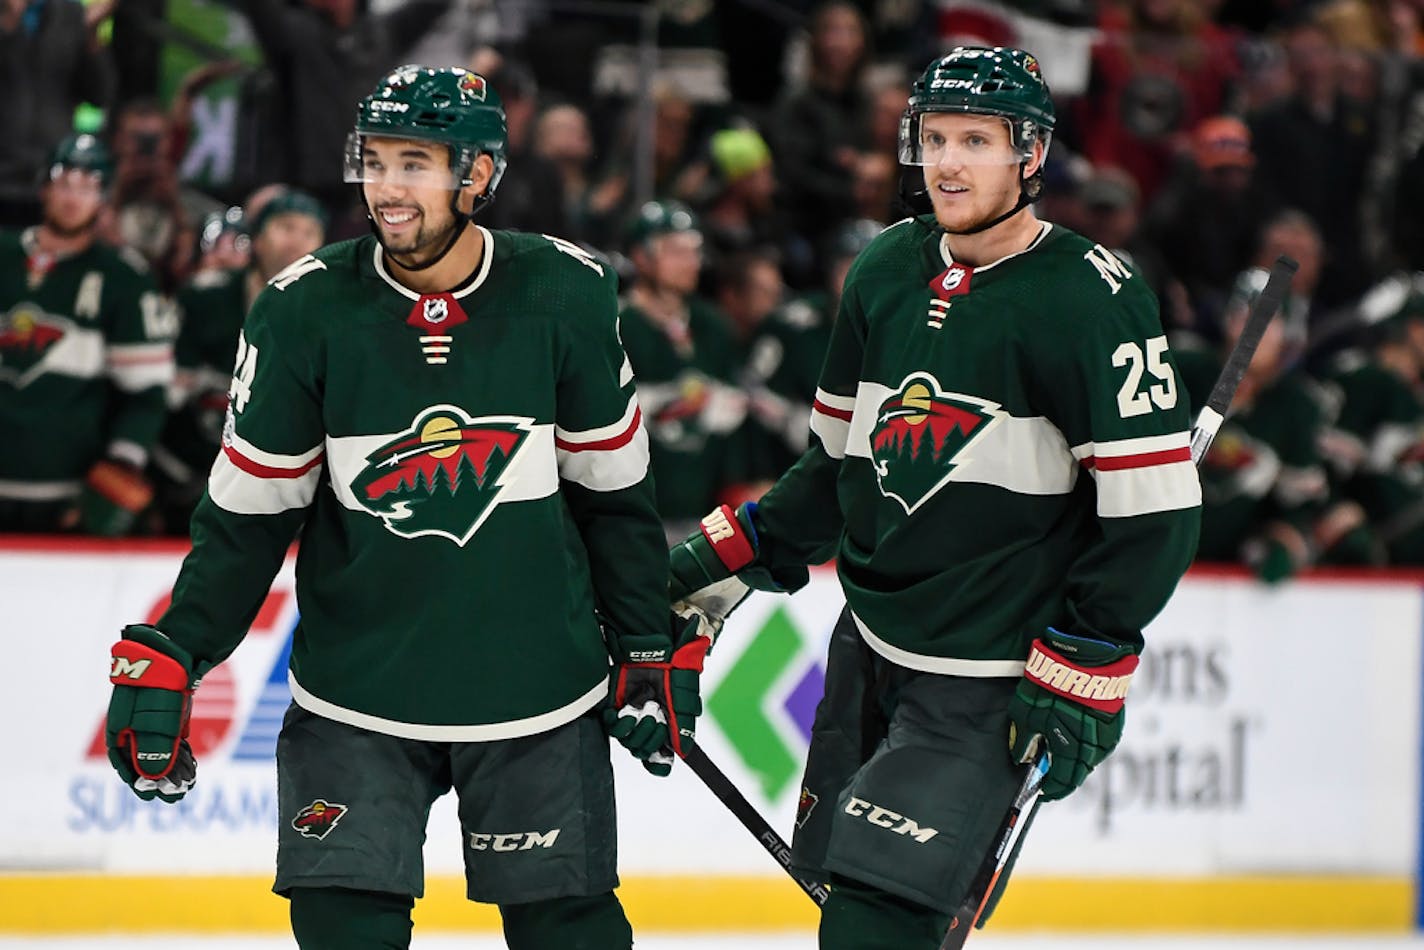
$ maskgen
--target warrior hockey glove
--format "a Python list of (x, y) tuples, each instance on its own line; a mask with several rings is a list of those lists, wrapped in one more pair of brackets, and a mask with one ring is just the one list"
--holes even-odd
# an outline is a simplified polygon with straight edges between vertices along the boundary
[(1048, 752), (1050, 765), (1042, 785), (1044, 800), (1062, 799), (1081, 785), (1091, 771), (1109, 755), (1120, 740), (1124, 722), (1124, 697), (1139, 658), (1126, 646), (1064, 634), (1050, 628), (1046, 635), (1033, 643), (1022, 680), (1009, 704), (1011, 757), (1024, 764), (1033, 761), (1041, 750)]
[(110, 763), (141, 799), (150, 800), (156, 797), (170, 803), (180, 800), (195, 785), (196, 763), (187, 739), (193, 692), (197, 685), (191, 656), (154, 628), (143, 624), (124, 627), (123, 636), (111, 649), (110, 679), (114, 686), (107, 715), (105, 736)]
[(748, 501), (734, 510), (724, 504), (703, 518), (699, 530), (671, 548), (669, 590), (674, 612), (683, 617), (697, 615), (708, 625), (714, 638), (719, 635), (726, 618), (752, 590), (785, 591), (797, 589), (806, 582), (806, 569), (802, 567), (775, 574), (757, 563), (758, 543), (754, 519), (757, 503)]
[(140, 470), (128, 462), (114, 459), (104, 459), (94, 464), (87, 474), (79, 505), (79, 520), (82, 530), (90, 534), (116, 538), (128, 534), (138, 516), (151, 502), (154, 494), (151, 485)]
[(625, 637), (618, 642), (610, 703), (602, 713), (608, 733), (628, 749), (653, 775), (666, 776), (671, 772), (673, 756), (681, 757), (694, 741), (696, 717), (702, 712), (699, 683), (704, 659), (712, 644), (714, 633), (696, 617), (675, 620), (675, 639), (671, 647), (665, 638)]

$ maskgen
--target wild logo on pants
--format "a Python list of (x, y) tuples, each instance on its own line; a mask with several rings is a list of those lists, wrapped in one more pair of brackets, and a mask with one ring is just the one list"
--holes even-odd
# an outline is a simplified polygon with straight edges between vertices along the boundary
[(301, 809), (291, 822), (291, 826), (304, 837), (322, 840), (329, 834), (348, 811), (348, 806), (316, 799), (309, 805)]

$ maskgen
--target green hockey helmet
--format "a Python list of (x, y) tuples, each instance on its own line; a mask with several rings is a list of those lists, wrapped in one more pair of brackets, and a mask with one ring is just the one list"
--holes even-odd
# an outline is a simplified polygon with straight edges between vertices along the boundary
[(644, 244), (652, 238), (664, 234), (680, 232), (700, 232), (699, 222), (690, 208), (681, 202), (673, 200), (651, 200), (643, 204), (627, 226), (626, 243), (629, 250)]
[(87, 172), (98, 176), (102, 185), (108, 186), (112, 178), (114, 166), (112, 155), (106, 145), (95, 135), (84, 133), (67, 137), (57, 144), (51, 152), (46, 167), (45, 180), (53, 180), (66, 171), (75, 170)]
[(260, 235), (267, 223), (276, 217), (287, 214), (300, 214), (311, 218), (319, 223), (324, 234), (328, 226), (328, 212), (314, 196), (296, 189), (287, 189), (270, 198), (252, 216), (248, 230), (253, 237)]
[[(502, 100), (482, 76), (460, 67), (435, 67), (408, 65), (397, 68), (379, 82), (375, 90), (359, 102), (355, 126), (347, 139), (344, 180), (348, 182), (392, 181), (414, 185), (438, 185), (454, 190), (472, 184), (471, 173), (478, 154), (489, 155), (495, 169), (482, 199), (491, 199), (507, 165), (507, 126)], [(440, 144), (449, 149), (449, 170), (386, 169), (365, 154), (364, 143), (369, 135)]]
[[(1024, 51), (1014, 48), (958, 46), (929, 65), (914, 83), (900, 126), (899, 155), (902, 164), (918, 166), (937, 164), (940, 157), (934, 137), (924, 135), (920, 121), (925, 113), (948, 112), (1000, 116), (1009, 123), (1014, 153), (1008, 158), (983, 157), (982, 164), (1019, 163), (1030, 159), (1035, 141), (1042, 141), (1046, 153), (1056, 121), (1054, 103), (1036, 58)], [(974, 157), (965, 155), (967, 161), (974, 162)]]

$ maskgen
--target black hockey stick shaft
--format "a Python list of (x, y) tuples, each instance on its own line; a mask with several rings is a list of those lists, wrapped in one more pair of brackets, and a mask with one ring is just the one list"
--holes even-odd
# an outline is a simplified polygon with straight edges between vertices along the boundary
[(684, 753), (684, 760), (698, 777), (752, 834), (765, 850), (774, 857), (786, 872), (807, 895), (819, 906), (824, 904), (829, 894), (824, 885), (803, 880), (790, 869), (791, 849), (781, 836), (774, 830), (698, 745), (694, 745)]
[[(1270, 321), (1278, 309), (1298, 265), (1294, 260), (1281, 255), (1271, 268), (1266, 284), (1252, 305), (1245, 325), (1212, 389), (1206, 405), (1199, 413), (1190, 437), (1191, 458), (1194, 464), (1200, 465), (1212, 443)], [(1026, 770), (1023, 784), (1000, 826), (992, 847), (977, 872), (968, 894), (954, 915), (939, 950), (960, 950), (979, 921), (994, 890), (1039, 799), (1039, 789), (1048, 766), (1046, 755), (1040, 755)]]

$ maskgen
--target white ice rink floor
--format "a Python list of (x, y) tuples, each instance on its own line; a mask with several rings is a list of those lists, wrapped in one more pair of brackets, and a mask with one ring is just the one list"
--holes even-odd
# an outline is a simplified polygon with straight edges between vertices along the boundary
[[(1243, 936), (1239, 935), (1203, 936), (1110, 935), (1061, 938), (1048, 935), (996, 935), (985, 933), (973, 936), (967, 946), (976, 950), (1229, 950), (1424, 950), (1424, 936), (1335, 935), (1326, 937), (1310, 935)], [(296, 945), (289, 939), (237, 937), (227, 938), (182, 934), (116, 938), (74, 938), (0, 938), (0, 950), (140, 950), (198, 948), (205, 950), (291, 950)], [(814, 934), (792, 935), (721, 934), (713, 936), (662, 936), (653, 934), (637, 939), (636, 950), (815, 950)], [(412, 950), (506, 950), (503, 941), (488, 936), (462, 937), (445, 935), (421, 937), (417, 933)]]

